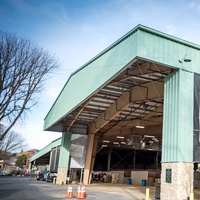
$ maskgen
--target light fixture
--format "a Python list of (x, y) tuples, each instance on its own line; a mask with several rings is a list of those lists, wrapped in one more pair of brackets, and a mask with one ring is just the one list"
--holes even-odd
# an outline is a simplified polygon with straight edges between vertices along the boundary
[(154, 142), (158, 142), (160, 141), (156, 138), (152, 138), (152, 139)]
[(120, 139), (124, 139), (124, 137), (122, 136), (117, 136), (116, 138)]
[(152, 140), (154, 140), (155, 136), (148, 135), (144, 135), (143, 140), (142, 138), (141, 143), (145, 141), (146, 142)]
[(141, 144), (141, 149), (144, 149), (146, 145), (145, 141), (144, 143), (143, 141)]
[(155, 138), (155, 136), (148, 135), (144, 135), (145, 138)]
[(104, 143), (109, 143), (111, 141), (106, 140), (103, 140)]
[(180, 63), (187, 62), (191, 62), (191, 59), (187, 58), (186, 59), (187, 54), (185, 54), (184, 58), (180, 59), (179, 60)]
[(135, 126), (137, 128), (141, 128), (142, 129), (146, 127), (139, 125)]
[(119, 144), (119, 142), (113, 142), (113, 144)]
[(126, 142), (122, 141), (123, 142), (119, 142), (122, 144), (126, 144)]
[(107, 145), (102, 145), (102, 147), (107, 147)]

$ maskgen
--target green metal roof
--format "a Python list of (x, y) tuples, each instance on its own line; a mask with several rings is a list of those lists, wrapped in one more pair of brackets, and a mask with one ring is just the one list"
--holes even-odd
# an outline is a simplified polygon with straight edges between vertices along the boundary
[[(44, 120), (44, 129), (47, 130), (62, 131), (61, 129), (56, 127), (62, 126), (62, 119), (79, 106), (86, 101), (97, 91), (104, 86), (131, 63), (135, 59), (140, 58), (162, 64), (174, 68), (178, 68), (193, 72), (200, 73), (200, 69), (197, 64), (200, 63), (200, 58), (199, 54), (200, 46), (172, 36), (141, 25), (138, 25), (106, 49), (73, 73), (69, 78)], [(186, 55), (193, 61), (190, 64), (186, 63), (181, 63), (178, 61)]]
[(63, 138), (59, 138), (53, 141), (48, 145), (41, 150), (37, 153), (31, 157), (30, 162), (31, 162), (38, 159), (39, 158), (44, 155), (51, 151), (52, 149), (61, 145), (61, 139)]

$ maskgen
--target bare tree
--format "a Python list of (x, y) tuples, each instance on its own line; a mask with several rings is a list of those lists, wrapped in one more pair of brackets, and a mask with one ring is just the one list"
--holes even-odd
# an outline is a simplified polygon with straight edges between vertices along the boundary
[(58, 67), (57, 62), (54, 57), (42, 48), (38, 47), (35, 43), (28, 39), (20, 38), (15, 35), (6, 32), (0, 31), (0, 120), (1, 124), (6, 124), (6, 128), (0, 136), (0, 142), (16, 123), (20, 119), (22, 120), (25, 115), (37, 102), (36, 94), (40, 93), (44, 87), (44, 82)]
[(0, 140), (0, 159), (6, 159), (14, 152), (20, 151), (27, 146), (27, 145), (23, 137), (18, 133), (13, 131), (9, 131), (6, 135), (2, 140), (1, 142)]

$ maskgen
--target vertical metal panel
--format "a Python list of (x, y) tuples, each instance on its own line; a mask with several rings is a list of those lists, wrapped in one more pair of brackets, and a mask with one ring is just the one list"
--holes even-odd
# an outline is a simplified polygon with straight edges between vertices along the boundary
[(60, 154), (60, 147), (56, 147), (57, 149), (57, 154), (55, 162), (55, 169), (53, 170), (58, 171), (58, 166)]
[[(155, 32), (140, 30), (138, 35), (140, 36), (138, 38), (139, 42), (137, 55), (142, 58), (146, 58), (147, 60), (151, 60), (155, 62), (162, 63), (169, 66), (186, 70), (193, 72), (200, 73), (199, 62), (200, 64), (200, 46), (198, 46), (180, 39), (170, 36), (166, 34), (157, 34), (160, 32)], [(180, 58), (182, 60), (187, 53), (187, 58), (189, 58), (193, 61), (188, 63), (186, 62), (179, 62)]]
[(50, 166), (50, 170), (54, 170), (57, 171), (58, 169), (59, 156), (60, 152), (60, 147), (54, 147), (56, 148), (52, 149), (51, 153)]
[(69, 132), (63, 132), (62, 136), (62, 140), (60, 150), (60, 154), (58, 167), (63, 168), (68, 168), (69, 164), (70, 149), (71, 143), (71, 133)]
[(194, 156), (194, 162), (199, 163), (200, 161), (200, 74), (195, 73), (194, 76), (194, 150), (193, 148)]
[(194, 96), (193, 89), (193, 80), (194, 74), (183, 70), (178, 70), (166, 77), (165, 81), (164, 94), (163, 130), (162, 147), (162, 162), (193, 162), (193, 94)]
[(50, 157), (51, 155), (49, 166), (50, 164), (50, 170), (55, 170), (54, 167), (55, 160), (56, 148), (52, 149), (51, 153)]

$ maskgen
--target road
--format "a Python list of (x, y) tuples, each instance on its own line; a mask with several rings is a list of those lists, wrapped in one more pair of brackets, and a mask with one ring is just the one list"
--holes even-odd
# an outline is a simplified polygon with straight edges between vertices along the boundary
[[(66, 199), (66, 195), (68, 187), (68, 185), (58, 185), (50, 183), (43, 181), (37, 181), (36, 179), (32, 179), (25, 177), (11, 177), (0, 177), (0, 199), (7, 200), (34, 200), (38, 199), (43, 200), (62, 200)], [(134, 187), (130, 185), (108, 184), (90, 184), (92, 185), (86, 186), (87, 200), (109, 200), (113, 199), (120, 200), (130, 199), (139, 200), (145, 199), (145, 187)], [(76, 185), (72, 185), (73, 191), (73, 195), (76, 196), (78, 185), (74, 184)], [(154, 199), (155, 191), (155, 187), (153, 187), (151, 191), (152, 200)], [(75, 199), (77, 198), (72, 198)]]
[[(35, 179), (24, 177), (0, 177), (0, 199), (5, 200), (61, 200), (65, 200), (67, 191), (69, 185), (58, 185), (43, 181), (38, 181)], [(136, 187), (131, 185), (123, 184), (103, 184), (96, 183), (86, 186), (87, 200), (141, 200), (145, 200), (146, 195), (145, 195), (147, 187), (141, 186)], [(150, 190), (150, 200), (155, 200), (155, 187), (148, 187)], [(76, 184), (72, 184), (73, 191), (73, 195), (76, 196), (78, 187)], [(199, 190), (197, 190), (198, 194), (195, 194), (196, 197), (200, 195)], [(77, 199), (76, 197), (72, 199)]]

